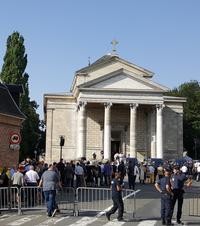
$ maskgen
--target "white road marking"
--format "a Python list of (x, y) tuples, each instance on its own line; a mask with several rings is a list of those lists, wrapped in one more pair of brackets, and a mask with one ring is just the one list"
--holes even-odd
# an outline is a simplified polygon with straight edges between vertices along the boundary
[(3, 219), (8, 217), (10, 215), (6, 214), (4, 214), (0, 216), (0, 219)]
[[(172, 222), (174, 225), (178, 225), (177, 224), (176, 220), (172, 220)], [(189, 224), (187, 222), (183, 222), (183, 225), (187, 226)]]
[(86, 225), (91, 224), (95, 221), (99, 219), (96, 217), (84, 217), (82, 218), (76, 222), (72, 224), (68, 225), (69, 226), (80, 226), (78, 225), (83, 226), (88, 226)]
[(26, 223), (33, 220), (34, 219), (41, 217), (43, 215), (30, 215), (30, 216), (18, 219), (19, 220), (16, 220), (13, 222), (8, 223), (7, 225), (14, 226), (18, 226)]
[(17, 216), (15, 215), (17, 214), (13, 215), (3, 214), (5, 215), (0, 216), (0, 222), (4, 221), (4, 220), (9, 218)]
[(65, 217), (62, 217), (58, 219), (59, 218), (50, 218), (46, 220), (45, 221), (40, 223), (41, 224), (37, 224), (34, 226), (44, 226), (55, 225), (59, 222), (65, 219), (69, 218), (69, 216)]
[(137, 225), (140, 226), (153, 226), (158, 222), (154, 220), (146, 220), (141, 222)]
[(125, 221), (119, 221), (115, 219), (116, 220), (110, 221), (107, 223), (103, 225), (105, 226), (120, 226), (126, 223)]
[[(98, 217), (99, 217), (103, 215), (108, 211), (111, 209), (112, 205), (102, 211), (95, 216)], [(139, 189), (135, 191), (128, 195), (123, 198), (123, 200), (124, 200), (133, 195), (133, 193), (136, 194), (142, 190)]]

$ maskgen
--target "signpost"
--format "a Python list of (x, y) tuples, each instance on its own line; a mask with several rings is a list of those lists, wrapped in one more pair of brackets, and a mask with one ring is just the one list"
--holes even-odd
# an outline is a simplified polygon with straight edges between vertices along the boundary
[(10, 144), (20, 144), (21, 140), (21, 138), (20, 134), (16, 132), (12, 132), (10, 135)]
[(21, 137), (19, 133), (17, 132), (12, 132), (10, 133), (9, 144), (10, 142), (9, 147), (10, 149), (16, 151), (18, 151), (20, 148)]

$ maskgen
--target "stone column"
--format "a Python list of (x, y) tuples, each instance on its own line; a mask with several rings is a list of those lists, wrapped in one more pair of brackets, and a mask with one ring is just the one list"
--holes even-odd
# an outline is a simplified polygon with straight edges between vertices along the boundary
[(130, 104), (130, 157), (136, 157), (137, 153), (136, 152), (136, 130), (137, 110), (138, 104), (137, 104), (133, 103), (135, 104)]
[(112, 105), (112, 103), (105, 103), (104, 105), (105, 109), (104, 116), (104, 159), (109, 159), (110, 161), (111, 157), (111, 124), (110, 109)]
[(82, 102), (80, 101), (78, 105), (78, 145), (77, 156), (78, 158), (85, 157), (86, 157), (86, 120), (85, 107), (87, 103), (86, 102)]
[(150, 140), (151, 138), (150, 142), (151, 156), (151, 158), (156, 158), (156, 118), (155, 109), (156, 108), (152, 109), (150, 117)]
[(156, 153), (157, 151), (156, 156), (158, 158), (163, 158), (163, 110), (164, 106), (163, 104), (160, 104), (156, 105), (157, 112), (156, 117)]

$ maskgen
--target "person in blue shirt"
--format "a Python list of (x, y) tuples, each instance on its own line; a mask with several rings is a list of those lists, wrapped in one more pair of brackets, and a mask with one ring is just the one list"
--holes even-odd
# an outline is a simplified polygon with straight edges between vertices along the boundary
[(122, 186), (123, 180), (121, 178), (121, 173), (117, 173), (119, 172), (115, 173), (115, 177), (112, 181), (111, 183), (112, 195), (113, 206), (107, 213), (106, 211), (106, 216), (109, 221), (110, 221), (110, 217), (112, 213), (113, 215), (117, 210), (118, 208), (118, 218), (117, 216), (118, 221), (123, 221), (124, 205), (122, 197)]
[(164, 169), (164, 177), (163, 177), (157, 181), (156, 180), (155, 187), (161, 194), (161, 213), (162, 225), (173, 225), (171, 222), (172, 214), (171, 216), (172, 204), (172, 198), (173, 192), (172, 194), (170, 179), (171, 173), (170, 169)]
[(181, 220), (182, 210), (183, 201), (184, 195), (183, 197), (184, 191), (184, 186), (186, 183), (186, 186), (191, 186), (192, 182), (192, 179), (185, 174), (181, 172), (180, 168), (179, 166), (175, 166), (173, 170), (173, 173), (171, 177), (172, 190), (173, 194), (172, 203), (172, 216), (173, 214), (174, 207), (176, 203), (176, 200), (178, 203), (176, 219), (178, 224), (182, 224)]

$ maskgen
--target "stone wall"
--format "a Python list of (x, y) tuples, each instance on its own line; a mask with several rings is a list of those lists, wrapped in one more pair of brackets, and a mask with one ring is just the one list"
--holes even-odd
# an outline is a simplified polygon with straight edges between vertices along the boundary
[(46, 152), (45, 161), (49, 163), (51, 163), (55, 161), (59, 161), (60, 157), (60, 136), (64, 136), (65, 140), (65, 144), (62, 148), (62, 158), (66, 160), (76, 159), (76, 155), (77, 135), (78, 134), (76, 134), (77, 122), (77, 113), (75, 104), (71, 103), (67, 103), (67, 101), (63, 101), (63, 103), (51, 102), (48, 106), (46, 113), (46, 124), (47, 128), (46, 141)]
[(165, 106), (165, 107), (163, 111), (163, 140), (164, 158), (167, 159), (174, 159), (182, 157), (183, 153), (183, 123), (182, 112), (183, 110), (181, 105), (179, 104), (174, 104), (170, 103)]

